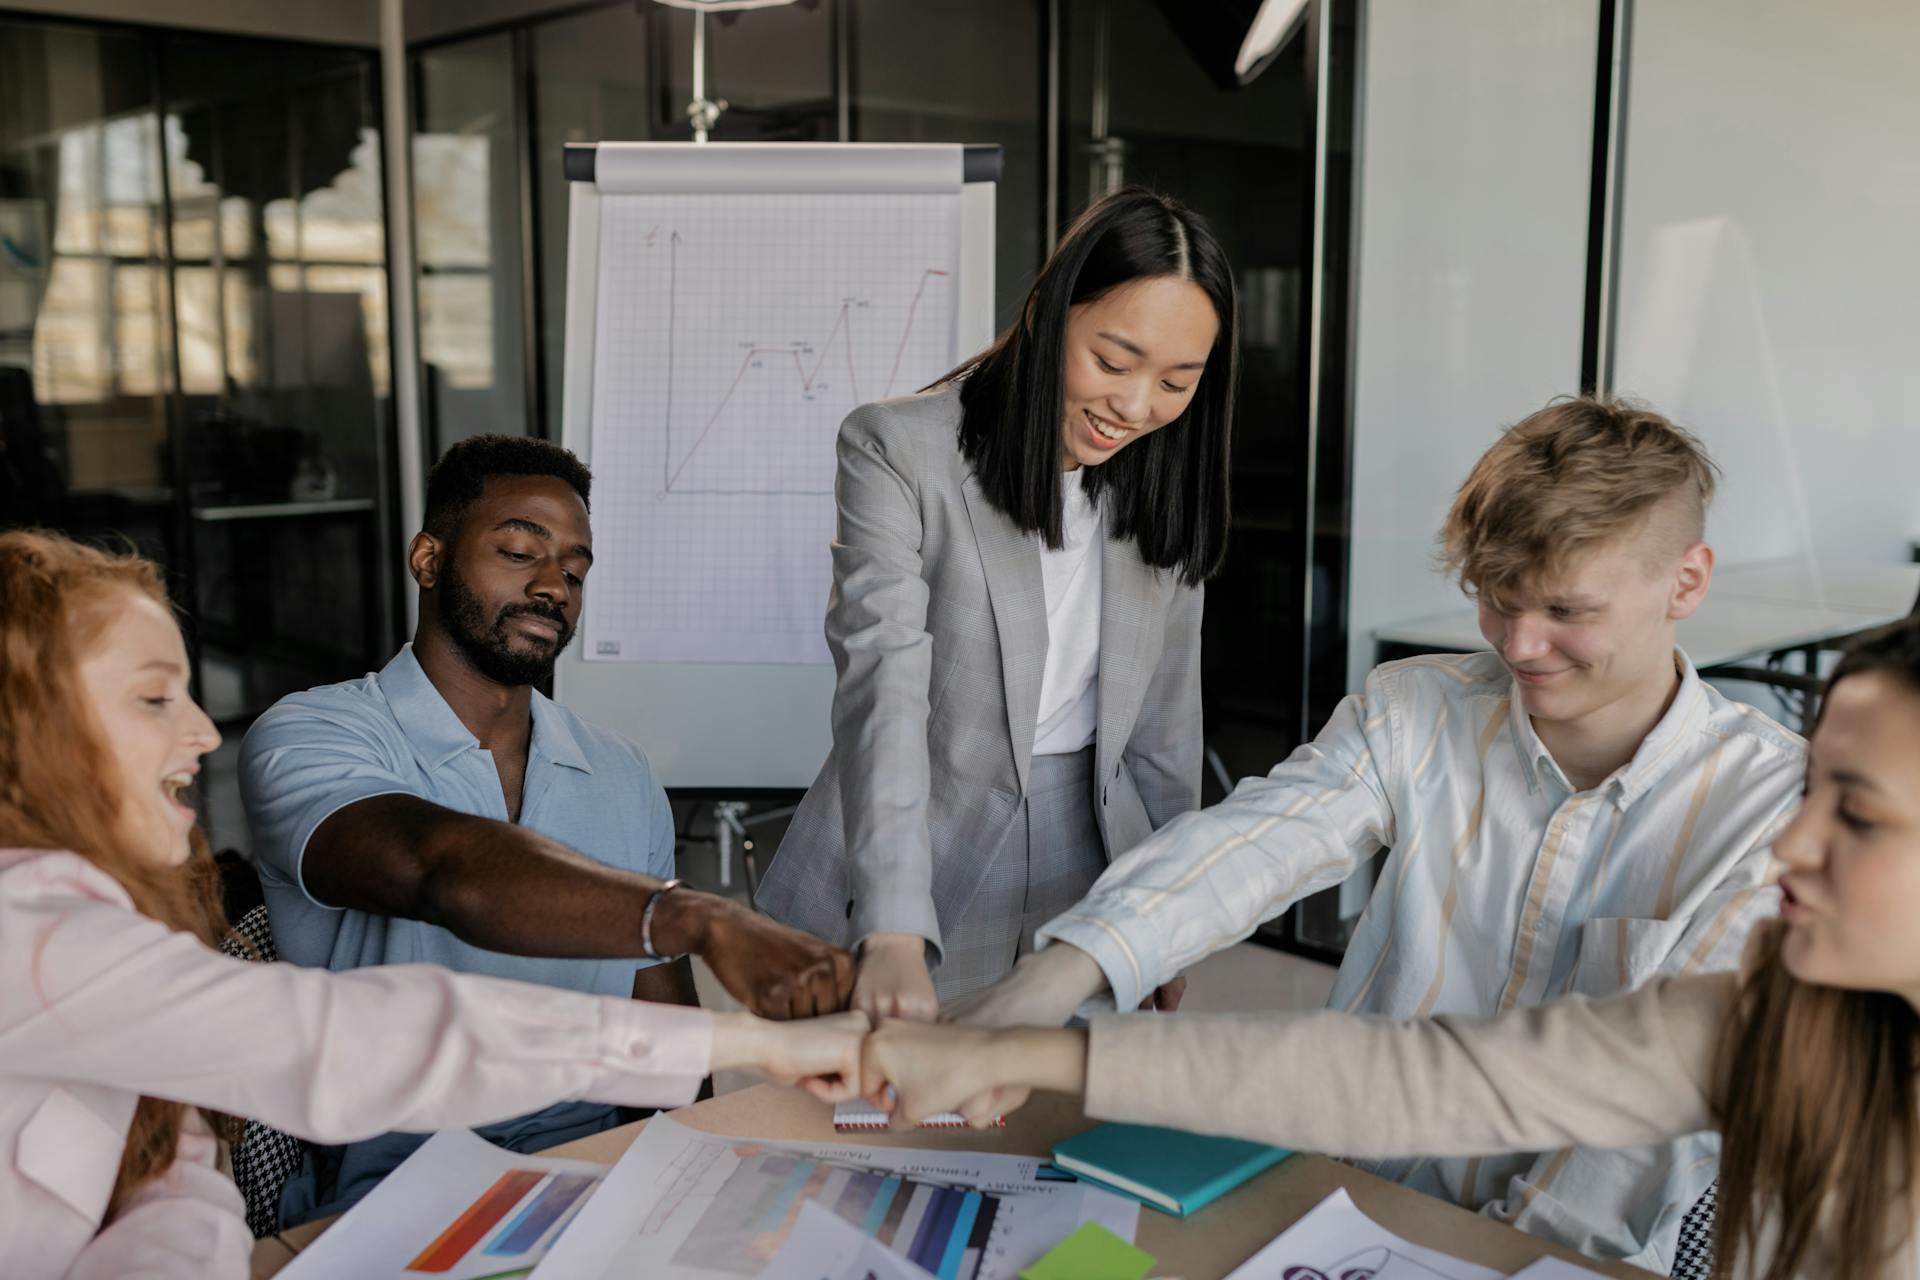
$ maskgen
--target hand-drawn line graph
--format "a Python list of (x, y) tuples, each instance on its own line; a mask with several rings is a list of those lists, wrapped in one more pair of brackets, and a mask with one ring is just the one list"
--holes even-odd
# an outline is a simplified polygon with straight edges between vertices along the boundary
[[(826, 488), (804, 488), (805, 480), (776, 480), (774, 488), (702, 487), (681, 483), (690, 464), (716, 428), (737, 427), (743, 414), (728, 415), (744, 385), (757, 372), (770, 379), (767, 399), (777, 399), (783, 391), (796, 397), (796, 403), (832, 402), (840, 416), (869, 399), (883, 399), (897, 393), (901, 365), (929, 284), (944, 285), (952, 278), (948, 269), (923, 268), (906, 310), (884, 384), (872, 395), (863, 395), (854, 351), (859, 339), (853, 317), (872, 313), (872, 298), (843, 295), (824, 342), (797, 337), (784, 346), (762, 345), (750, 339), (736, 345), (745, 348), (737, 373), (682, 452), (675, 453), (676, 406), (674, 393), (680, 252), (684, 236), (676, 229), (669, 233), (667, 348), (664, 415), (663, 491), (670, 493), (831, 493), (830, 474)], [(846, 373), (844, 394), (828, 396), (839, 388), (821, 377), (837, 345), (842, 362), (834, 367)], [(792, 361), (792, 380), (787, 378), (786, 361)], [(698, 420), (698, 409), (681, 417)], [(682, 440), (689, 434), (683, 424)]]
[(836, 435), (846, 415), (862, 402), (914, 392), (958, 364), (960, 196), (956, 193), (806, 193), (779, 197), (681, 193), (622, 197), (601, 207), (591, 444), (597, 564), (584, 638), (593, 657), (690, 662), (826, 662), (821, 622), (831, 581)]

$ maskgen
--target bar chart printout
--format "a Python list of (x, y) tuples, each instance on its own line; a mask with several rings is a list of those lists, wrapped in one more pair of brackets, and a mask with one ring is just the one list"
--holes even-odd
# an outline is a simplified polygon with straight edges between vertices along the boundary
[(762, 1150), (742, 1156), (674, 1254), (675, 1264), (749, 1277), (757, 1275), (780, 1249), (802, 1206), (811, 1200), (943, 1280), (974, 1280), (1001, 1203), (1000, 1197), (921, 1181), (894, 1172), (837, 1166), (798, 1152)]
[(589, 1162), (537, 1157), (504, 1150), (463, 1129), (438, 1132), (336, 1225), (298, 1255), (283, 1274), (293, 1278), (353, 1276), (358, 1280), (480, 1280), (505, 1274), (522, 1274), (541, 1260), (569, 1228), (602, 1181), (606, 1167)]
[(548, 1175), (539, 1170), (517, 1169), (503, 1174), (406, 1267), (409, 1272), (449, 1274), (476, 1252), (489, 1259), (524, 1259), (580, 1202), (598, 1181), (596, 1177), (566, 1174)]
[(760, 1280), (926, 1280), (928, 1272), (813, 1202), (805, 1202), (781, 1251), (761, 1274)]
[(620, 1280), (730, 1280), (758, 1276), (781, 1249), (806, 1205), (822, 1209), (941, 1280), (1010, 1280), (1085, 1220), (1094, 1220), (1130, 1241), (1137, 1221), (1138, 1205), (1059, 1175), (1037, 1158), (861, 1146), (779, 1144), (701, 1134), (656, 1116), (535, 1275)]

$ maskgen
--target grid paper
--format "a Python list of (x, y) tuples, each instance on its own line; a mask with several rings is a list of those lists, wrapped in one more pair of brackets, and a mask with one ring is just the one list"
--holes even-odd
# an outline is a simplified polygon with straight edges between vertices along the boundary
[(914, 392), (955, 366), (960, 195), (956, 194), (676, 195), (608, 197), (602, 209), (591, 450), (596, 482), (596, 560), (584, 639), (588, 660), (826, 663), (823, 618), (830, 587), (835, 434), (857, 404)]

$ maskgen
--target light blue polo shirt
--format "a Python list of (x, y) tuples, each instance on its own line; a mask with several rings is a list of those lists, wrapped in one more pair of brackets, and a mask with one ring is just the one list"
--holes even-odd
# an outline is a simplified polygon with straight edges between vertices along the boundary
[[(459, 813), (509, 820), (495, 763), (431, 683), (408, 644), (377, 674), (284, 697), (256, 721), (242, 743), (239, 781), (254, 840), (254, 854), (280, 959), (337, 971), (378, 964), (426, 963), (606, 996), (629, 997), (641, 958), (595, 960), (520, 957), (472, 946), (439, 926), (324, 905), (307, 892), (301, 872), (307, 844), (320, 823), (347, 805), (382, 794), (412, 795)], [(519, 824), (606, 864), (664, 879), (674, 875), (674, 827), (666, 795), (641, 750), (620, 735), (595, 726), (535, 691), (532, 697), (532, 730)], [(326, 1149), (317, 1187), (302, 1193), (297, 1176), (282, 1201), (284, 1225), (312, 1212), (337, 1211), (376, 1182), (422, 1139), (390, 1135), (346, 1149)], [(590, 1104), (567, 1104), (480, 1132), (521, 1150), (536, 1150), (612, 1123), (614, 1110)]]

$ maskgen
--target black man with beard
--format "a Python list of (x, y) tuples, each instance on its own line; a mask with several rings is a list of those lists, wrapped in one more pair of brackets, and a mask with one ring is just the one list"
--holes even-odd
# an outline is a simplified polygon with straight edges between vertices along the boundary
[[(421, 593), (415, 638), (377, 674), (285, 697), (258, 720), (242, 744), (241, 783), (274, 935), (282, 959), (332, 969), (421, 962), (603, 995), (693, 1002), (688, 969), (655, 960), (698, 953), (732, 994), (762, 1017), (803, 1017), (844, 1008), (852, 981), (847, 953), (728, 900), (677, 886), (674, 876), (674, 825), (665, 793), (636, 745), (556, 704), (537, 691), (578, 628), (592, 557), (588, 469), (566, 450), (539, 440), (480, 435), (452, 446), (429, 477), (424, 527), (410, 542), (407, 565)], [(282, 1226), (344, 1209), (411, 1153), (425, 1135), (390, 1134), (344, 1147), (313, 1150), (281, 1196)], [(485, 1129), (482, 1135), (518, 1151), (539, 1150), (619, 1123), (616, 1109), (576, 1102)]]

